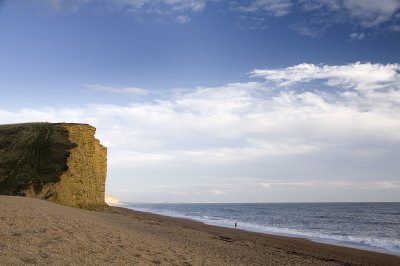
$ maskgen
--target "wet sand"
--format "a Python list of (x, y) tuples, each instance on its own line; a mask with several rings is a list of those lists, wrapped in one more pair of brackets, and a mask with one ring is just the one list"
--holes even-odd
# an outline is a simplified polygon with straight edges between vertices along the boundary
[(27, 198), (0, 196), (0, 265), (144, 265), (312, 265), (400, 265), (400, 257), (396, 256), (313, 242), (305, 239), (261, 234), (207, 225), (193, 221), (128, 210), (123, 208), (111, 207), (101, 212), (89, 211), (63, 206), (41, 200)]

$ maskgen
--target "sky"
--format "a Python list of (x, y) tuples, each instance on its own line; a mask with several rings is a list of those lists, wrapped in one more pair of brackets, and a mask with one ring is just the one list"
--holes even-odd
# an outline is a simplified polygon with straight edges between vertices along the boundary
[(143, 0), (0, 0), (0, 124), (40, 121), (89, 123), (97, 128), (96, 135), (108, 149), (108, 169), (106, 192), (126, 202), (321, 202), (344, 201), (400, 201), (400, 0), (392, 0)]

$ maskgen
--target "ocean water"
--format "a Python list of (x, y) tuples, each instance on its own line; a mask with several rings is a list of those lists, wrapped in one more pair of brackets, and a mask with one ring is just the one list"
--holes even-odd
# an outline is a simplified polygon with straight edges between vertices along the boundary
[(239, 229), (257, 232), (282, 235), (303, 237), (318, 242), (328, 243), (393, 254), (400, 256), (400, 203), (288, 203), (224, 204), (148, 204), (126, 203), (124, 207), (136, 210), (176, 217), (188, 218), (208, 224), (233, 228), (236, 221)]

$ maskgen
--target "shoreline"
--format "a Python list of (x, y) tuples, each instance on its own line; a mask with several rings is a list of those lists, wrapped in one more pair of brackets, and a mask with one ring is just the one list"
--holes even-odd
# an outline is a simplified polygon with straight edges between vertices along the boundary
[[(313, 237), (309, 236), (299, 235), (287, 233), (274, 232), (270, 231), (258, 230), (254, 228), (248, 227), (240, 227), (240, 222), (238, 222), (238, 228), (235, 230), (241, 230), (247, 232), (258, 233), (267, 235), (288, 237), (291, 238), (298, 238), (318, 243), (332, 245), (342, 247), (352, 248), (360, 250), (373, 252), (396, 256), (400, 257), (400, 252), (391, 251), (384, 248), (374, 246), (370, 245), (365, 245), (359, 244), (355, 242), (335, 240), (335, 239)], [(150, 210), (146, 210), (138, 208), (137, 209), (128, 207), (127, 208), (128, 204), (122, 204), (118, 205), (109, 205), (112, 207), (125, 208), (133, 211), (146, 213), (169, 217), (184, 219), (199, 222), (205, 225), (215, 226), (217, 227), (235, 229), (233, 226), (229, 226), (222, 223), (213, 222), (203, 219), (182, 215), (177, 214), (176, 216), (165, 213), (157, 212), (153, 212)]]
[[(354, 252), (360, 254), (364, 257), (369, 257), (369, 255), (380, 257), (390, 256), (395, 258), (396, 264), (400, 263), (400, 255), (384, 252), (379, 252), (374, 250), (355, 248), (357, 247), (342, 245), (336, 245), (331, 243), (319, 242), (299, 236), (292, 236), (280, 234), (276, 234), (261, 232), (250, 231), (243, 229), (238, 229), (206, 223), (197, 220), (184, 217), (175, 217), (146, 211), (136, 210), (120, 206), (111, 206), (111, 208), (117, 208), (117, 209), (142, 215), (151, 219), (161, 220), (179, 224), (191, 229), (199, 229), (199, 227), (204, 231), (211, 233), (215, 233), (216, 231), (234, 233), (238, 233), (241, 235), (245, 235), (253, 237), (268, 238), (285, 242), (294, 242), (299, 245), (305, 244), (317, 247), (321, 249), (327, 249), (330, 251), (350, 253)], [(386, 265), (385, 263), (381, 264), (378, 261), (371, 264), (372, 265)], [(361, 265), (371, 265), (364, 261), (365, 264), (359, 264)]]
[(51, 264), (74, 265), (130, 265), (134, 264), (145, 265), (400, 265), (400, 257), (386, 254), (314, 242), (303, 238), (271, 235), (209, 225), (196, 221), (137, 211), (122, 207), (109, 207), (102, 211), (89, 211), (60, 205), (46, 201), (37, 199), (7, 196), (0, 196), (0, 265), (47, 265)]

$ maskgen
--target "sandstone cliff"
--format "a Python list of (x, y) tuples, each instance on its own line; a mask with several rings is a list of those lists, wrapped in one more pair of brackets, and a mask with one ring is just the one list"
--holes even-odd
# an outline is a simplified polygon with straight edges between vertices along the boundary
[(60, 123), (56, 124), (44, 123), (32, 123), (28, 124), (0, 125), (0, 194), (25, 196), (45, 199), (69, 206), (91, 209), (96, 209), (104, 206), (106, 170), (107, 166), (106, 159), (106, 149), (94, 136), (96, 129), (89, 125)]

